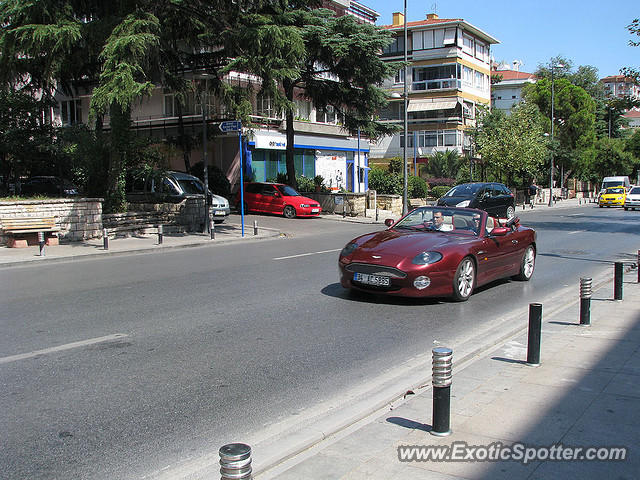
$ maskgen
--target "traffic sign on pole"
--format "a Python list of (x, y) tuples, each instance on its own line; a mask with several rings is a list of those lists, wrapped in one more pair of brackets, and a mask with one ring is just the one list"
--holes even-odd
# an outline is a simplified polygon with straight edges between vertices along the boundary
[(224, 121), (219, 124), (219, 128), (221, 132), (232, 132), (239, 131), (243, 128), (242, 127), (241, 121)]

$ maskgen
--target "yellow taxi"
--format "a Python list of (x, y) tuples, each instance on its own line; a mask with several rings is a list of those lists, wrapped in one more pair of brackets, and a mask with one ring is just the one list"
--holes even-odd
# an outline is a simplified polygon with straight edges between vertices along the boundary
[(626, 196), (626, 191), (625, 187), (621, 186), (607, 187), (604, 192), (600, 196), (598, 200), (599, 207), (601, 208), (605, 206), (609, 207), (614, 206), (618, 206), (622, 207), (624, 204)]

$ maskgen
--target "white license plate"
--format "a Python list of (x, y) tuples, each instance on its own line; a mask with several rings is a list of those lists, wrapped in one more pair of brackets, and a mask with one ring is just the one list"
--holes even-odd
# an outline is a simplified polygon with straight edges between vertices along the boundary
[(218, 216), (225, 215), (225, 212), (222, 210), (216, 210), (215, 212), (214, 210), (214, 215)]
[(317, 213), (319, 212), (319, 208), (314, 208), (310, 211), (312, 211), (312, 213)]
[(355, 272), (354, 275), (354, 280), (366, 284), (380, 286), (390, 286), (390, 277), (375, 275), (359, 273)]

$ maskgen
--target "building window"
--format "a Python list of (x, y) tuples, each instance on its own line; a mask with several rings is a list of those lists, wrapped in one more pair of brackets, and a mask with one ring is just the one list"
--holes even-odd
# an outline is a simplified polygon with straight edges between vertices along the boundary
[(295, 100), (296, 108), (296, 115), (297, 119), (302, 120), (310, 120), (311, 106), (310, 102), (303, 100), (298, 99)]
[(459, 65), (455, 64), (445, 65), (430, 67), (424, 67), (414, 68), (412, 74), (412, 90), (416, 90), (447, 89), (459, 87), (458, 79), (460, 71)]
[(335, 109), (332, 105), (328, 105), (323, 108), (316, 108), (316, 122), (321, 123), (336, 124), (337, 118)]
[(194, 96), (192, 92), (184, 96), (184, 103), (180, 111), (178, 103), (179, 101), (177, 96), (173, 94), (169, 94), (164, 96), (164, 116), (169, 117), (178, 117), (181, 110), (182, 115), (195, 115), (194, 100)]
[(463, 52), (473, 55), (474, 53), (474, 40), (471, 36), (464, 34), (463, 37)]
[(400, 35), (395, 37), (391, 44), (390, 44), (383, 49), (383, 54), (395, 54), (404, 52), (404, 35)]
[(405, 71), (405, 67), (403, 67), (397, 72), (396, 73), (394, 79), (394, 83), (398, 84), (400, 83), (404, 83)]
[(72, 99), (72, 100), (61, 101), (61, 121), (63, 125), (74, 125), (82, 123), (82, 105), (80, 99)]
[(443, 44), (446, 46), (455, 44), (456, 34), (456, 30), (455, 28), (445, 29), (444, 39)]
[(273, 99), (268, 95), (258, 95), (256, 101), (256, 115), (269, 118), (278, 118), (278, 112), (275, 107)]

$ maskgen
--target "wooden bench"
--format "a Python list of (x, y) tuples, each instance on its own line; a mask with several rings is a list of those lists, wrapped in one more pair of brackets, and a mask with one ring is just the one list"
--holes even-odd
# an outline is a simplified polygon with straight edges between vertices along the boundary
[[(3, 233), (11, 236), (7, 245), (11, 248), (23, 248), (29, 245), (38, 245), (38, 233), (41, 232), (45, 233), (45, 241), (46, 245), (58, 245), (58, 237), (54, 233), (60, 231), (60, 228), (56, 226), (55, 217), (25, 217), (19, 218), (4, 218), (0, 220)], [(15, 238), (18, 235), (25, 238)]]

